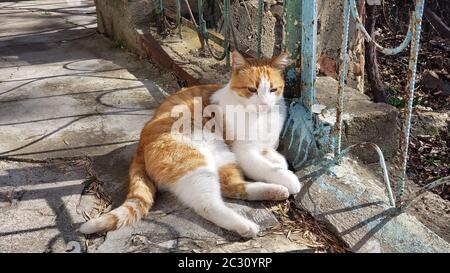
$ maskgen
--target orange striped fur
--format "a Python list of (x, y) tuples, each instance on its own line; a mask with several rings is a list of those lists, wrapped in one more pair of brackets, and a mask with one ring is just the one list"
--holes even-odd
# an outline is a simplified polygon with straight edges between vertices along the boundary
[[(271, 93), (282, 99), (284, 84), (282, 71), (288, 62), (285, 53), (269, 60), (247, 60), (235, 51), (233, 55), (233, 69), (229, 87), (225, 87), (217, 85), (206, 85), (184, 88), (168, 97), (156, 110), (151, 120), (146, 123), (141, 133), (138, 148), (129, 169), (129, 186), (126, 201), (119, 207), (97, 218), (89, 221), (80, 227), (80, 231), (84, 233), (104, 232), (132, 224), (145, 215), (153, 205), (157, 188), (168, 189), (175, 193), (182, 201), (204, 217), (224, 228), (235, 231), (246, 237), (254, 237), (258, 230), (257, 225), (225, 206), (220, 198), (220, 194), (226, 197), (253, 200), (279, 200), (287, 198), (290, 191), (284, 186), (260, 182), (250, 183), (245, 180), (241, 169), (234, 158), (234, 154), (231, 150), (234, 145), (234, 141), (224, 141), (218, 146), (217, 151), (202, 151), (202, 145), (196, 146), (189, 142), (184, 142), (172, 135), (172, 127), (178, 118), (171, 115), (172, 111), (176, 106), (185, 105), (191, 113), (194, 112), (194, 98), (202, 98), (202, 109), (211, 104), (213, 99), (218, 92), (235, 92), (238, 97), (246, 99), (256, 96), (254, 89), (258, 89), (261, 82), (265, 81), (266, 85), (270, 84)], [(195, 196), (202, 196), (202, 192), (194, 192), (198, 190), (202, 190), (210, 185), (211, 189), (204, 191), (211, 196), (192, 200)], [(192, 126), (203, 126), (208, 119), (204, 117), (200, 125), (193, 122)], [(260, 154), (255, 156), (265, 156), (266, 152), (261, 150)], [(215, 163), (210, 161), (217, 156)], [(286, 167), (282, 171), (287, 172)], [(228, 91), (223, 88), (230, 88)]]

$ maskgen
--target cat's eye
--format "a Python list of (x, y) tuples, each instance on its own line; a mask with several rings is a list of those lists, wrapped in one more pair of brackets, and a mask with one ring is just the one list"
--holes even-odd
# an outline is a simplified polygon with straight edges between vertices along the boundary
[(253, 87), (248, 87), (248, 90), (253, 93), (256, 93), (257, 91), (257, 89)]
[(270, 89), (270, 92), (276, 92), (277, 90), (277, 88), (274, 88)]

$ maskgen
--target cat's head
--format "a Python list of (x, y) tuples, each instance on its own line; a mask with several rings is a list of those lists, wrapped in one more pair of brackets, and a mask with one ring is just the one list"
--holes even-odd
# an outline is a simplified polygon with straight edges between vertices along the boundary
[(261, 60), (247, 59), (236, 51), (234, 51), (232, 55), (232, 73), (230, 83), (231, 92), (234, 92), (237, 96), (241, 104), (248, 106), (251, 105), (256, 106), (257, 109), (262, 110), (268, 110), (275, 106), (280, 99), (282, 98), (284, 89), (284, 81), (283, 72), (288, 62), (288, 53), (283, 53), (270, 59)]

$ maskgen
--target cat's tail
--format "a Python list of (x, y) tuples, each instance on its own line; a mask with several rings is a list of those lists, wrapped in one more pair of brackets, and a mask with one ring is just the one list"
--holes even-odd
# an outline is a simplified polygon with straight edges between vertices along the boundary
[(134, 157), (129, 170), (129, 188), (127, 197), (124, 203), (119, 207), (103, 215), (98, 218), (92, 219), (82, 225), (79, 229), (79, 231), (86, 234), (101, 233), (118, 229), (124, 226), (133, 224), (147, 213), (153, 204), (156, 191), (156, 186), (147, 175), (145, 171), (145, 165), (142, 151), (138, 151)]

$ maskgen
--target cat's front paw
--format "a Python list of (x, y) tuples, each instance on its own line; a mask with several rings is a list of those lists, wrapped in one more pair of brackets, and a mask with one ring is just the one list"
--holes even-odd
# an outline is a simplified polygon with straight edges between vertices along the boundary
[(289, 193), (289, 194), (293, 195), (297, 194), (300, 190), (301, 188), (301, 184), (297, 177), (292, 171), (288, 170), (279, 170), (277, 179), (279, 184), (284, 186), (288, 189)]
[(246, 219), (245, 221), (241, 223), (242, 225), (238, 228), (237, 233), (241, 236), (245, 238), (255, 238), (257, 235), (259, 231), (259, 226), (255, 223), (251, 221)]

